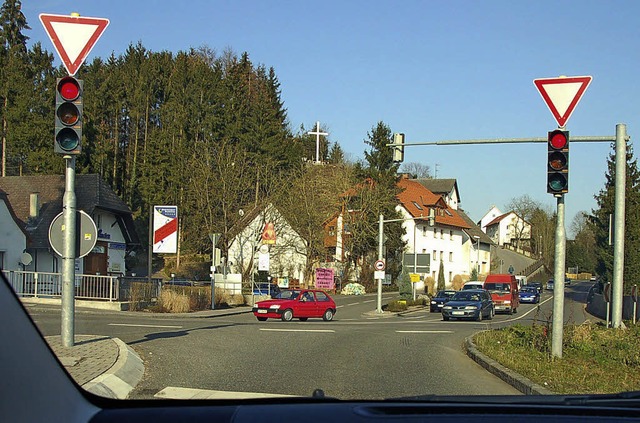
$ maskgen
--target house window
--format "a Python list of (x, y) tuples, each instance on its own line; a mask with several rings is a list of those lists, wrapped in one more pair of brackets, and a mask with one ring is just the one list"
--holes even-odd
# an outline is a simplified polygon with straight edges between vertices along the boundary
[(444, 259), (444, 255), (443, 251), (440, 251), (440, 261), (443, 261)]
[(329, 229), (329, 235), (331, 236), (335, 236), (335, 226), (330, 226)]
[(441, 228), (440, 233), (440, 239), (443, 239), (443, 231)]
[(423, 237), (426, 237), (427, 235), (427, 228), (428, 227), (424, 226), (422, 228), (422, 233)]
[(437, 231), (435, 227), (433, 230), (434, 235), (434, 239), (435, 239), (437, 235)]
[(453, 253), (451, 252), (449, 252), (449, 262), (453, 262)]
[(436, 250), (433, 250), (433, 252), (432, 257), (434, 261), (437, 260), (437, 256), (436, 252), (437, 254)]
[(415, 201), (412, 201), (413, 205), (419, 210), (423, 210), (421, 206)]
[(450, 236), (450, 240), (453, 240), (453, 231), (451, 230), (449, 234)]

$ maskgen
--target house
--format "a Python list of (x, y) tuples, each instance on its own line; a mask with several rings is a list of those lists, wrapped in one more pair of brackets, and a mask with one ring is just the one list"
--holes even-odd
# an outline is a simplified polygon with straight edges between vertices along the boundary
[(526, 221), (514, 212), (508, 212), (494, 218), (486, 224), (485, 229), (486, 234), (491, 238), (494, 243), (500, 246), (509, 246), (515, 248), (521, 248), (529, 244), (531, 233), (531, 224)]
[(458, 210), (460, 201), (460, 197), (457, 184), (457, 180), (452, 178), (448, 179), (432, 179), (420, 178), (422, 179), (415, 179), (422, 185), (434, 194), (442, 196), (445, 202), (454, 210)]
[(6, 192), (0, 189), (0, 270), (11, 269), (19, 269), (29, 262), (29, 256), (26, 256), (27, 234), (21, 225), (12, 207), (8, 200)]
[(490, 237), (483, 232), (461, 208), (456, 211), (467, 223), (470, 227), (464, 230), (467, 236), (463, 241), (463, 255), (468, 258), (470, 269), (476, 268), (478, 276), (485, 275), (490, 273), (491, 259), (491, 247), (494, 245)]
[[(468, 275), (470, 271), (469, 255), (462, 246), (470, 240), (467, 231), (471, 226), (447, 203), (442, 195), (437, 195), (429, 190), (418, 180), (405, 178), (401, 178), (396, 185), (403, 190), (397, 195), (398, 203), (397, 209), (406, 220), (402, 224), (405, 231), (404, 240), (407, 244), (405, 256), (414, 254), (415, 260), (405, 259), (405, 265), (409, 260), (419, 274), (437, 279), (441, 262), (444, 268), (445, 284), (451, 286), (454, 275)], [(420, 269), (420, 255), (430, 260), (429, 269)]]
[(493, 220), (499, 216), (503, 215), (503, 211), (502, 213), (495, 205), (492, 205), (489, 210), (485, 214), (478, 223), (478, 224), (483, 232), (486, 233), (486, 227), (488, 223), (493, 221)]
[[(56, 216), (62, 212), (65, 179), (64, 175), (35, 175), (33, 176), (10, 176), (0, 178), (0, 190), (5, 194), (5, 198), (14, 213), (14, 219), (20, 229), (26, 236), (26, 245), (20, 245), (20, 236), (16, 233), (10, 237), (0, 237), (0, 249), (7, 257), (5, 270), (21, 270), (60, 273), (62, 260), (51, 248), (49, 240), (49, 227)], [(141, 244), (135, 229), (131, 210), (107, 185), (97, 174), (75, 176), (75, 191), (78, 210), (82, 210), (91, 216), (97, 227), (97, 241), (93, 250), (83, 258), (76, 260), (76, 272), (82, 274), (121, 276), (126, 273), (125, 257), (129, 248)], [(20, 265), (15, 259), (15, 255), (27, 252), (31, 258), (30, 263)], [(3, 215), (3, 224), (7, 219)]]
[(289, 282), (293, 284), (311, 282), (305, 280), (305, 272), (307, 264), (307, 250), (305, 241), (291, 226), (275, 206), (270, 204), (263, 208), (258, 207), (243, 216), (242, 220), (232, 229), (227, 253), (230, 267), (232, 272), (242, 274), (245, 281), (258, 271), (265, 271), (273, 278), (277, 278), (279, 285), (286, 286)]

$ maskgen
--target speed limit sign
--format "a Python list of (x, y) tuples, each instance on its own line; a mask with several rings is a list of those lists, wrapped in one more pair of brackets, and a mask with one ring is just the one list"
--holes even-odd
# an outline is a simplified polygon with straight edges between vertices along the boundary
[(375, 270), (380, 271), (384, 271), (385, 269), (385, 262), (382, 260), (377, 260), (374, 265)]

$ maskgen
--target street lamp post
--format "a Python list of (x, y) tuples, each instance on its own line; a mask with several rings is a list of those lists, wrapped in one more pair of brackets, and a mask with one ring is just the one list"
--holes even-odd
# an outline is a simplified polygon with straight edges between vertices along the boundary
[(480, 237), (476, 235), (474, 235), (474, 240), (475, 238), (477, 242), (476, 246), (477, 252), (477, 260), (476, 264), (477, 270), (477, 276), (479, 279), (480, 271), (480, 263), (479, 259), (480, 255), (479, 243)]

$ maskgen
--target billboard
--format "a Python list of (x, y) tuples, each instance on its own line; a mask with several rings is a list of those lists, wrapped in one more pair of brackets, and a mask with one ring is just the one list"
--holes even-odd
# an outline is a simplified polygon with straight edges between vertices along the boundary
[(168, 253), (173, 254), (177, 253), (178, 212), (177, 206), (153, 206), (153, 253)]

